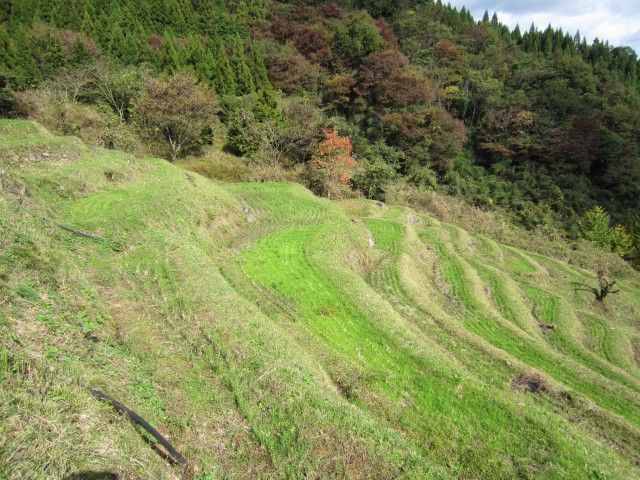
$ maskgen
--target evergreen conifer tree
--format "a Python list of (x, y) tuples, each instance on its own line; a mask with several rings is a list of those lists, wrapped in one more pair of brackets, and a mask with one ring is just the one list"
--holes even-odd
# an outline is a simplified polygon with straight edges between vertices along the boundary
[(41, 1), (37, 3), (37, 7), (34, 17), (38, 16), (37, 17), (38, 21), (50, 24), (55, 21), (54, 16), (56, 10), (57, 4), (55, 1)]
[(235, 74), (236, 84), (236, 95), (246, 95), (255, 92), (255, 83), (250, 69), (247, 63), (247, 60), (242, 43), (238, 42), (234, 47), (234, 54), (232, 58), (232, 67)]
[(517, 44), (521, 44), (522, 42), (522, 34), (520, 28), (518, 24), (516, 24), (516, 26), (513, 31), (512, 33), (512, 37)]
[(49, 76), (66, 65), (66, 60), (62, 44), (58, 36), (51, 34), (44, 39), (44, 53), (43, 57), (44, 65), (44, 73)]
[(186, 65), (186, 56), (179, 45), (175, 41), (174, 36), (166, 35), (163, 40), (163, 51), (161, 55), (161, 68), (168, 73), (175, 73), (182, 67)]
[(202, 82), (211, 83), (214, 73), (214, 61), (210, 53), (208, 56), (207, 53), (204, 49), (199, 38), (192, 36), (189, 40), (187, 55), (187, 63), (192, 66), (197, 79)]
[(250, 54), (248, 58), (248, 62), (255, 85), (255, 90), (261, 90), (270, 89), (271, 87), (268, 77), (265, 61), (259, 46), (254, 43), (251, 48)]
[(94, 58), (81, 40), (77, 40), (74, 44), (71, 52), (69, 56), (68, 63), (71, 66), (78, 66), (89, 63), (93, 62)]
[(0, 24), (0, 71), (7, 71), (13, 68), (14, 63), (13, 48), (12, 42), (6, 29), (4, 25)]
[(37, 0), (24, 0), (16, 2), (0, 2), (5, 6), (5, 10), (9, 15), (6, 20), (11, 25), (30, 25), (34, 22), (34, 18), (37, 8)]
[(278, 123), (282, 121), (282, 115), (278, 107), (277, 97), (275, 92), (270, 88), (261, 90), (256, 103), (253, 109), (254, 117), (256, 120), (260, 122), (269, 120)]
[(617, 224), (614, 228), (611, 233), (611, 247), (613, 252), (621, 256), (627, 255), (632, 252), (634, 248), (633, 241), (633, 236), (629, 234), (626, 228), (622, 224)]
[(550, 24), (549, 24), (542, 37), (542, 42), (541, 46), (543, 52), (546, 57), (550, 57), (553, 51), (554, 43), (554, 36), (553, 31)]
[(576, 48), (576, 49), (580, 47), (581, 43), (581, 36), (579, 30), (578, 30), (574, 36), (574, 45)]
[(42, 75), (38, 67), (32, 52), (31, 48), (21, 48), (16, 50), (14, 68), (11, 73), (12, 87), (19, 90), (34, 86), (42, 79)]
[(127, 35), (125, 41), (122, 51), (122, 60), (125, 65), (136, 65), (140, 63), (141, 59), (142, 46), (139, 41), (135, 33), (130, 33), (132, 34)]
[(83, 17), (83, 13), (85, 8), (85, 0), (67, 0), (66, 2), (62, 2), (65, 4), (64, 11), (66, 16), (65, 23), (65, 28), (74, 31), (78, 31), (81, 25)]
[(563, 48), (564, 52), (572, 56), (575, 55), (575, 44), (573, 39), (569, 33), (567, 32), (563, 40)]
[(189, 0), (178, 0), (178, 8), (180, 12), (181, 19), (182, 23), (183, 21), (184, 29), (183, 33), (192, 33), (196, 31), (196, 25), (197, 23), (194, 14), (194, 8)]
[(0, 24), (4, 24), (5, 23), (9, 20), (11, 12), (11, 4), (8, 2), (2, 2), (0, 5)]
[(89, 12), (88, 8), (85, 8), (82, 21), (80, 28), (80, 31), (84, 33), (93, 38), (95, 35), (95, 28), (92, 17)]
[(216, 66), (216, 61), (214, 56), (211, 50), (206, 50), (205, 52), (203, 61), (199, 68), (200, 75), (202, 75), (202, 79), (215, 88)]
[(586, 38), (583, 38), (580, 47), (580, 51), (582, 55), (582, 58), (586, 60), (588, 58), (589, 52), (589, 48), (587, 44)]
[(108, 53), (116, 58), (121, 59), (123, 58), (125, 47), (125, 42), (126, 40), (123, 32), (120, 26), (116, 24), (111, 31), (109, 42), (107, 48)]
[(611, 244), (613, 235), (613, 231), (610, 227), (610, 216), (602, 206), (596, 206), (585, 214), (578, 224), (583, 237), (595, 243), (601, 248), (607, 251), (611, 251)]
[(234, 72), (225, 48), (221, 43), (217, 43), (212, 50), (215, 63), (214, 66), (214, 71), (213, 84), (217, 93), (220, 95), (234, 95), (237, 89)]
[(135, 30), (137, 23), (139, 23), (136, 16), (133, 12), (137, 10), (131, 10), (129, 6), (125, 5), (120, 9), (120, 13), (118, 23), (123, 32), (127, 36)]
[(156, 33), (157, 31), (155, 27), (153, 14), (152, 13), (152, 3), (149, 1), (145, 1), (141, 2), (136, 0), (128, 0), (127, 6), (129, 11), (135, 12), (135, 16), (136, 24), (140, 25), (144, 33)]

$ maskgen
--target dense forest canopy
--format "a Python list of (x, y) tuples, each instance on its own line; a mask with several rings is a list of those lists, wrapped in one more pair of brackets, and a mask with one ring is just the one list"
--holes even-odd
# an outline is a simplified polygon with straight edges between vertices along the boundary
[[(358, 167), (350, 184), (371, 198), (384, 199), (386, 190), (399, 182), (459, 196), (484, 209), (501, 209), (515, 221), (545, 234), (593, 235), (586, 213), (599, 211), (608, 222), (602, 247), (624, 254), (631, 253), (640, 210), (640, 63), (634, 50), (595, 40), (589, 45), (580, 34), (550, 28), (508, 29), (495, 14), (476, 21), (465, 7), (459, 11), (438, 1), (311, 1), (279, 2), (268, 0), (13, 0), (3, 1), (0, 19), (0, 110), (5, 115), (36, 115), (45, 111), (49, 127), (65, 133), (89, 137), (115, 148), (145, 147), (172, 158), (198, 153), (207, 144), (214, 144), (249, 161), (293, 169), (312, 160), (328, 129), (350, 137)], [(170, 113), (161, 106), (168, 103), (176, 107)]]

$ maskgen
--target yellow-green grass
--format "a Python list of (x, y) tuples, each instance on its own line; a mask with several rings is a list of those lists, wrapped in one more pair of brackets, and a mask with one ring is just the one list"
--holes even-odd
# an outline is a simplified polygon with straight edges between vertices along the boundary
[[(630, 313), (640, 306), (635, 277), (619, 278), (622, 292), (603, 305), (592, 305), (588, 291), (576, 291), (574, 284), (593, 284), (594, 274), (518, 250), (401, 208), (355, 199), (336, 203), (317, 198), (299, 185), (279, 183), (225, 185), (189, 173), (161, 159), (140, 159), (118, 152), (89, 148), (72, 139), (57, 139), (32, 122), (0, 121), (0, 166), (4, 171), (0, 196), (0, 462), (0, 478), (58, 478), (89, 471), (111, 472), (125, 478), (606, 478), (639, 477), (638, 332)], [(170, 439), (189, 461), (189, 472), (163, 461), (124, 417), (96, 401), (81, 384), (99, 388), (140, 413)], [(523, 391), (524, 382), (537, 370), (544, 388), (534, 393)], [(557, 325), (552, 332), (538, 332), (537, 321)], [(75, 236), (58, 224), (93, 236)]]
[[(487, 444), (506, 446), (512, 428), (531, 429), (525, 422), (521, 422), (510, 408), (497, 398), (489, 398), (471, 381), (466, 382), (463, 389), (451, 388), (452, 384), (460, 387), (462, 372), (455, 374), (438, 357), (430, 361), (425, 348), (419, 357), (401, 345), (406, 339), (393, 338), (382, 328), (378, 327), (353, 304), (346, 293), (337, 288), (310, 261), (304, 250), (314, 232), (309, 229), (282, 232), (268, 237), (245, 255), (245, 270), (255, 280), (289, 298), (296, 299), (296, 309), (300, 317), (300, 328), (306, 332), (309, 343), (332, 359), (326, 367), (330, 372), (332, 364), (352, 364), (354, 368), (367, 368), (355, 385), (353, 379), (343, 388), (348, 391), (347, 397), (356, 404), (390, 418), (392, 427), (403, 429), (416, 440), (430, 433), (437, 442), (423, 453), (438, 457), (446, 454), (456, 473), (469, 475), (495, 468), (513, 469), (502, 455), (488, 455)], [(463, 456), (450, 446), (438, 445), (443, 438), (459, 435), (460, 447), (468, 443), (468, 437), (483, 428), (492, 432), (482, 446), (467, 446)], [(522, 458), (527, 458), (543, 446), (535, 440), (514, 448), (514, 454)], [(410, 405), (400, 414), (394, 412), (403, 401)], [(413, 341), (422, 343), (426, 340), (418, 338)], [(477, 411), (483, 411), (482, 418), (477, 416)], [(456, 412), (457, 420), (452, 417), (452, 412)], [(549, 441), (538, 437), (542, 443)]]
[(445, 277), (452, 285), (456, 295), (468, 311), (465, 320), (465, 325), (468, 329), (527, 364), (542, 370), (563, 383), (587, 395), (601, 406), (605, 407), (637, 424), (640, 420), (640, 398), (635, 394), (598, 376), (592, 376), (588, 370), (574, 363), (570, 356), (563, 361), (554, 354), (532, 341), (532, 337), (520, 335), (504, 321), (502, 316), (494, 315), (494, 311), (486, 306), (486, 300), (481, 295), (482, 288), (477, 288), (476, 274), (465, 261), (453, 255), (444, 253), (440, 256), (444, 264)]

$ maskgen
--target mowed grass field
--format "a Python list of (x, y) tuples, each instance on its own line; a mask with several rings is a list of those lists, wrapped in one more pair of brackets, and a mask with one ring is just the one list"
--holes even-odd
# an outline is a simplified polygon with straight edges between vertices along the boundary
[[(295, 478), (640, 479), (640, 277), (629, 269), (618, 273), (619, 294), (594, 302), (595, 272), (506, 245), (406, 209), (357, 199), (329, 202), (294, 184), (221, 184), (184, 171), (161, 159), (139, 159), (120, 152), (89, 147), (72, 138), (55, 138), (35, 123), (0, 119), (0, 479), (61, 479), (80, 474), (108, 478)], [(187, 458), (187, 467), (164, 460), (141, 430), (122, 415), (90, 395), (88, 388), (97, 388), (141, 414)]]

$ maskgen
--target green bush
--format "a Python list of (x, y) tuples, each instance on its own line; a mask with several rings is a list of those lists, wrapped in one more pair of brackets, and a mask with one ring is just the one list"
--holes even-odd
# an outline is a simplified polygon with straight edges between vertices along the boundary
[(630, 235), (624, 226), (618, 223), (612, 231), (612, 246), (613, 252), (619, 255), (623, 256), (633, 252), (634, 248), (632, 235)]
[(579, 227), (582, 237), (593, 242), (605, 251), (611, 251), (613, 236), (613, 229), (610, 228), (610, 216), (602, 206), (595, 206), (585, 214), (579, 222)]
[(370, 161), (366, 159), (360, 160), (358, 169), (353, 178), (353, 183), (355, 187), (361, 191), (367, 198), (385, 201), (385, 186), (397, 179), (397, 174), (394, 168), (380, 159)]

